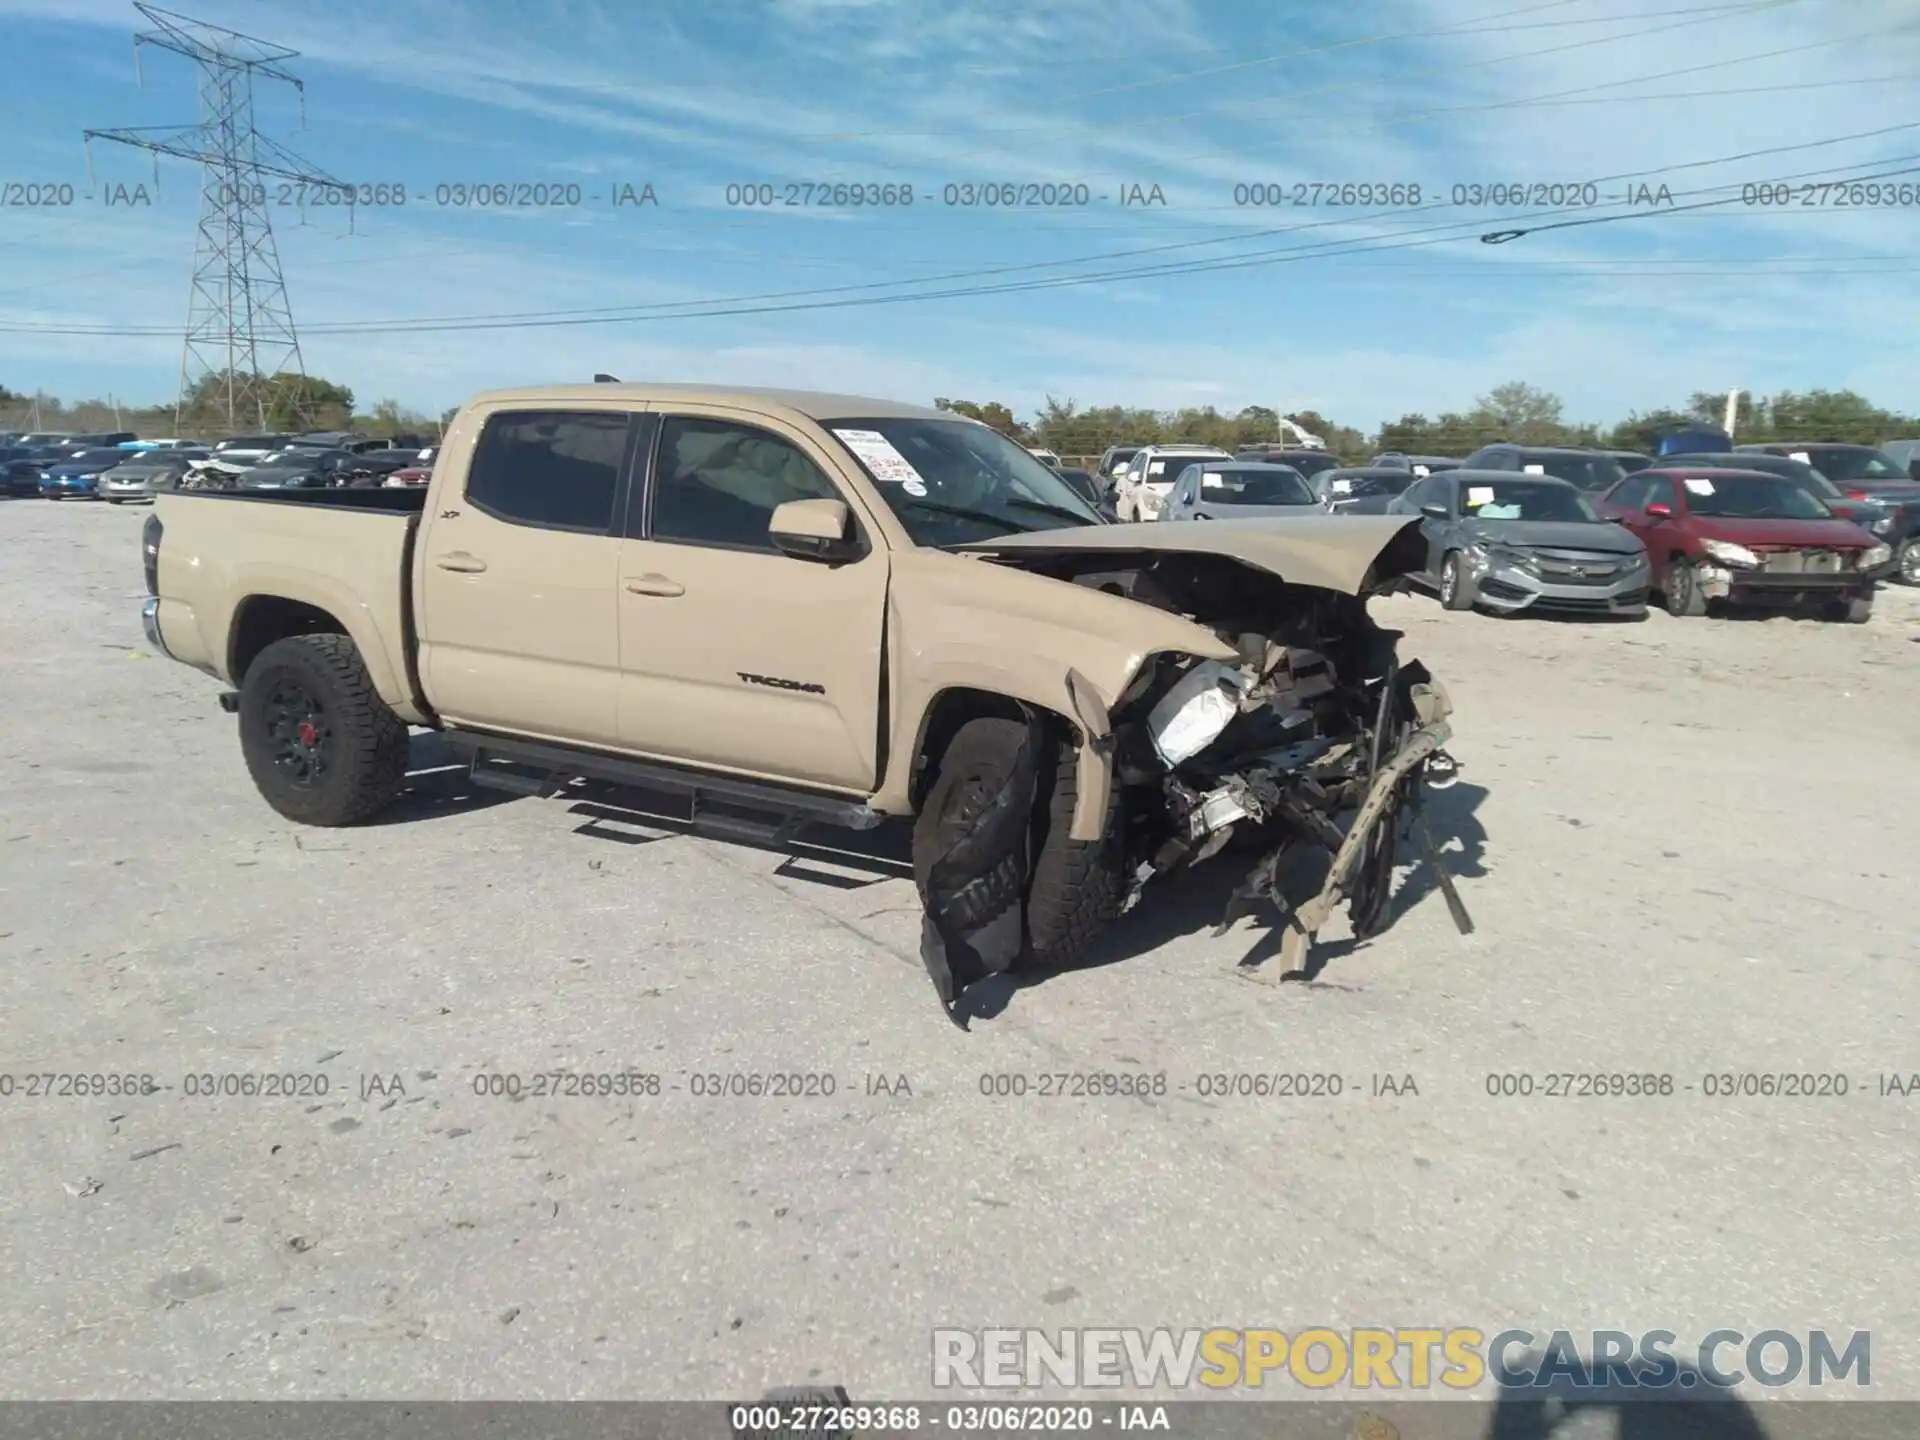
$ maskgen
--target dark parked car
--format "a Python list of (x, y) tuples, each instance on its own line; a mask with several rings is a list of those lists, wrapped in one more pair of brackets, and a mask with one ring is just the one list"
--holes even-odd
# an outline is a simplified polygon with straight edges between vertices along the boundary
[(1920, 482), (1920, 438), (1887, 440), (1879, 448), (1880, 452), (1897, 465), (1905, 466), (1910, 478)]
[(117, 431), (70, 435), (63, 438), (65, 443), (70, 446), (93, 448), (117, 447), (125, 442), (138, 440), (138, 436), (134, 432)]
[(24, 458), (0, 460), (0, 488), (8, 497), (31, 497), (39, 495), (44, 472), (38, 465)]
[(1647, 612), (1648, 558), (1640, 541), (1620, 526), (1605, 522), (1574, 484), (1550, 476), (1464, 469), (1422, 478), (1387, 505), (1386, 514), (1419, 514), (1427, 552), (1424, 569), (1407, 577), (1412, 584), (1434, 591), (1447, 610), (1487, 609), (1508, 614), (1529, 610), (1639, 617)]
[(1604, 493), (1626, 476), (1627, 472), (1615, 456), (1606, 451), (1559, 447), (1527, 446), (1502, 442), (1483, 447), (1467, 458), (1462, 468), (1546, 475), (1565, 480), (1589, 495)]
[(1851, 499), (1830, 479), (1813, 466), (1790, 457), (1756, 452), (1664, 456), (1660, 468), (1703, 467), (1746, 470), (1779, 475), (1794, 480), (1822, 500), (1835, 515), (1861, 526), (1892, 549), (1892, 558), (1875, 572), (1875, 578), (1896, 578), (1908, 584), (1920, 583), (1920, 495), (1920, 485), (1908, 499)]
[(14, 443), (22, 447), (38, 449), (55, 446), (74, 438), (71, 432), (28, 432), (17, 437)]
[(51, 499), (78, 498), (96, 498), (98, 491), (98, 478), (100, 474), (127, 459), (126, 453), (116, 448), (98, 448), (80, 451), (48, 464), (41, 473), (40, 492), (43, 497)]
[(1422, 477), (1410, 468), (1387, 465), (1362, 467), (1341, 467), (1321, 471), (1309, 479), (1321, 507), (1332, 513), (1361, 515), (1385, 513), (1389, 503)]
[(1309, 478), (1323, 470), (1339, 468), (1339, 458), (1329, 451), (1276, 444), (1244, 447), (1232, 457), (1241, 462), (1276, 464), (1286, 466)]
[[(1084, 469), (1064, 467), (1055, 472), (1083, 499), (1106, 519), (1112, 520), (1116, 518), (1113, 505), (1094, 476)], [(425, 483), (431, 472), (431, 460), (422, 463), (417, 457), (431, 452), (408, 452), (416, 457), (403, 466), (381, 473), (376, 482), (384, 485), (399, 477), (419, 476), (417, 480), (403, 479), (401, 483)]]
[(1190, 521), (1244, 519), (1302, 514), (1317, 509), (1317, 499), (1305, 476), (1288, 465), (1227, 460), (1189, 463), (1178, 475), (1158, 518), (1164, 521)]
[(1646, 545), (1654, 589), (1660, 592), (1671, 616), (1699, 616), (1717, 599), (1738, 606), (1817, 605), (1833, 617), (1861, 624), (1871, 617), (1874, 589), (1872, 573), (1889, 559), (1890, 548), (1850, 521), (1842, 520), (1795, 479), (1775, 474), (1703, 466), (1672, 469), (1657, 467), (1628, 478), (1601, 500), (1598, 509)]
[(1394, 452), (1384, 452), (1371, 459), (1368, 468), (1392, 467), (1406, 469), (1419, 476), (1462, 468), (1463, 462), (1459, 458)]
[(360, 464), (361, 457), (346, 451), (329, 451), (288, 448), (269, 455), (237, 477), (237, 488), (243, 491), (338, 488), (367, 473)]

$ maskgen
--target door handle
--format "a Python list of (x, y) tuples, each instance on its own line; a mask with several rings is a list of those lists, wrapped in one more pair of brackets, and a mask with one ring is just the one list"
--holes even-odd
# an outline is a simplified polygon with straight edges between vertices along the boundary
[(456, 551), (436, 557), (436, 564), (443, 569), (460, 573), (483, 573), (487, 568), (486, 562), (464, 551)]
[(671, 598), (685, 594), (685, 586), (663, 575), (653, 573), (630, 578), (624, 583), (627, 592), (639, 595)]

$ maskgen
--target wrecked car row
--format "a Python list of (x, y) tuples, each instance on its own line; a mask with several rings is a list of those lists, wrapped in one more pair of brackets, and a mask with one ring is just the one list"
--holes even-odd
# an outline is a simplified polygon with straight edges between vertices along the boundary
[[(592, 779), (681, 794), (694, 827), (775, 844), (816, 823), (863, 829), (910, 818), (926, 965), (946, 1012), (964, 1024), (967, 987), (1008, 969), (1072, 965), (1145, 890), (1234, 844), (1250, 862), (1222, 924), (1252, 905), (1280, 906), (1285, 960), (1297, 969), (1318, 929), (1344, 904), (1361, 935), (1381, 927), (1398, 845), (1433, 846), (1418, 815), (1425, 788), (1452, 775), (1447, 692), (1368, 615), (1367, 603), (1422, 563), (1417, 522), (1390, 516), (1176, 526), (1111, 525), (1052, 469), (988, 427), (947, 412), (849, 396), (607, 383), (485, 394), (456, 415), (425, 488), (160, 494), (143, 539), (149, 643), (224, 683), (248, 770), (267, 803), (297, 823), (344, 826), (372, 819), (404, 789), (409, 727), (437, 729), (481, 785), (547, 796)], [(1309, 850), (1329, 861), (1319, 894), (1292, 907), (1279, 881), (1290, 857)], [(1456, 924), (1469, 922), (1442, 877)]]

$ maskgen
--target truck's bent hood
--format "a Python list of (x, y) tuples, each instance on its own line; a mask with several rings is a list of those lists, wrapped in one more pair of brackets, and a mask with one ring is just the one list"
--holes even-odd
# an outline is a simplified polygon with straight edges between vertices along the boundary
[(1419, 565), (1422, 555), (1406, 546), (1407, 555), (1385, 566), (1379, 562), (1394, 541), (1420, 521), (1410, 516), (1357, 516), (1313, 514), (1293, 518), (1237, 520), (1174, 524), (1153, 522), (1100, 525), (1021, 533), (958, 546), (954, 549), (1020, 558), (1046, 554), (1171, 552), (1221, 555), (1263, 569), (1292, 584), (1324, 588), (1356, 596)]

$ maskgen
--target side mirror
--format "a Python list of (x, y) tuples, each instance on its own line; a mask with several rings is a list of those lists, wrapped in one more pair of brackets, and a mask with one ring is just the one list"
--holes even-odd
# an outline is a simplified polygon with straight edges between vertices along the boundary
[(1436, 503), (1431, 504), (1425, 504), (1420, 507), (1421, 514), (1428, 518), (1444, 521), (1450, 518), (1450, 513), (1447, 505)]
[(1646, 505), (1645, 514), (1651, 518), (1658, 519), (1670, 519), (1673, 513), (1670, 506), (1663, 503), (1656, 502)]
[(844, 502), (838, 499), (820, 498), (784, 502), (773, 511), (769, 523), (769, 537), (778, 549), (797, 558), (830, 561), (847, 560), (861, 553), (854, 536), (851, 512)]

